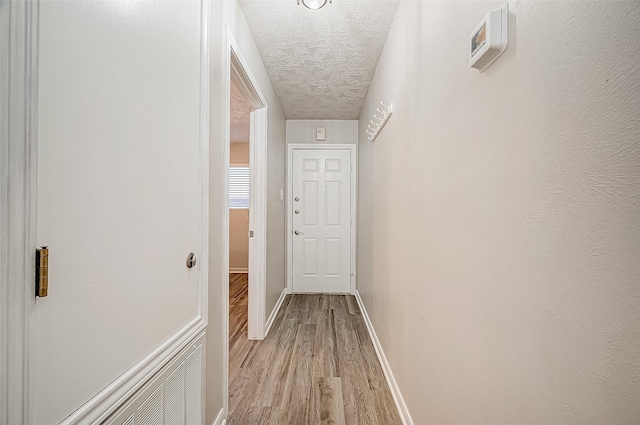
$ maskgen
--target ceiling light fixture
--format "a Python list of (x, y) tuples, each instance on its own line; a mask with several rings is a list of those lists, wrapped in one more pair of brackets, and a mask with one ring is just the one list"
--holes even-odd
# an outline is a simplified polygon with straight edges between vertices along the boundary
[(306, 7), (312, 10), (317, 10), (321, 8), (327, 4), (327, 2), (332, 4), (332, 0), (297, 0), (297, 3), (299, 6), (301, 2)]

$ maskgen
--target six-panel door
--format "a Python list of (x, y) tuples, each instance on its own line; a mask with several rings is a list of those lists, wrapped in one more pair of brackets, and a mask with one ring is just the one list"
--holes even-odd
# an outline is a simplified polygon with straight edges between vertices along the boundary
[(298, 149), (293, 151), (293, 187), (291, 211), (293, 233), (292, 237), (293, 267), (293, 291), (297, 293), (312, 293), (316, 292), (343, 293), (350, 292), (351, 266), (351, 168), (350, 150), (345, 149), (325, 150), (308, 150)]

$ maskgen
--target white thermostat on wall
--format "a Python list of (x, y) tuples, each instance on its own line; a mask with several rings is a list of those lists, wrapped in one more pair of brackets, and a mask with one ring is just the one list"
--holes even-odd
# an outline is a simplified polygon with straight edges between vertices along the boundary
[(469, 65), (472, 67), (482, 71), (503, 53), (507, 45), (507, 32), (508, 12), (507, 5), (505, 4), (497, 10), (490, 11), (470, 35)]

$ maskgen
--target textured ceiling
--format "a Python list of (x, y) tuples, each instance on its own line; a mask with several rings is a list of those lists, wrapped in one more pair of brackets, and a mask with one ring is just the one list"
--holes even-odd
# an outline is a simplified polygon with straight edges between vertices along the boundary
[(239, 0), (286, 117), (290, 119), (357, 119), (365, 98), (400, 0), (336, 0), (319, 10), (310, 10), (292, 0)]
[(251, 106), (247, 100), (239, 91), (235, 85), (231, 81), (231, 102), (230, 106), (231, 112), (231, 118), (230, 139), (231, 143), (248, 142), (250, 135), (250, 116)]

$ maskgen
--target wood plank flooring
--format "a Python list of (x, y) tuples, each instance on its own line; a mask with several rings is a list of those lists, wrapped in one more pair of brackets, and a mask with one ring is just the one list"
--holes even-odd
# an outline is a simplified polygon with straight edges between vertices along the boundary
[(265, 341), (248, 341), (247, 336), (247, 274), (230, 274), (230, 290), (229, 417), (227, 425), (402, 425), (355, 297), (342, 295), (288, 295)]

